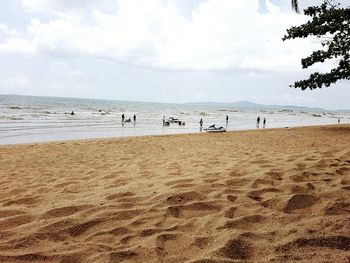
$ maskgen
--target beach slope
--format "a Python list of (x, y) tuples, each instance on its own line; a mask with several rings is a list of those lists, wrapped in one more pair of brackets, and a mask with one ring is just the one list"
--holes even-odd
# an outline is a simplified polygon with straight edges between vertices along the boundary
[(231, 262), (350, 262), (350, 125), (296, 128), (231, 132), (220, 134), (195, 134), (90, 140), (20, 145), (0, 146), (0, 262)]

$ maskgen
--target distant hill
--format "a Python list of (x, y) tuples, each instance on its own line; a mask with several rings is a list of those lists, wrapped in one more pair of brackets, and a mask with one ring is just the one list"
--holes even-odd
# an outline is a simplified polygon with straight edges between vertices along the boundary
[(239, 101), (237, 102), (230, 103), (212, 102), (190, 102), (185, 104), (188, 105), (195, 105), (204, 106), (234, 108), (259, 109), (267, 109), (288, 110), (294, 110), (292, 111), (298, 110), (302, 111), (303, 110), (320, 111), (324, 111), (324, 109), (322, 108), (316, 108), (300, 106), (288, 105), (273, 105), (259, 104), (248, 101)]

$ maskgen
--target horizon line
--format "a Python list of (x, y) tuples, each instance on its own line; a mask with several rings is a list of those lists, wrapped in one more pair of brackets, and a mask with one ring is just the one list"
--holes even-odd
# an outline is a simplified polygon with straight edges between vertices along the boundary
[(332, 111), (350, 111), (350, 107), (349, 109), (328, 109), (320, 107), (312, 106), (304, 106), (289, 104), (283, 104), (285, 105), (277, 104), (266, 104), (258, 103), (247, 100), (242, 100), (233, 102), (211, 101), (197, 101), (175, 102), (166, 102), (152, 101), (134, 100), (107, 98), (101, 98), (81, 97), (59, 96), (49, 95), (45, 95), (43, 96), (39, 95), (17, 94), (14, 93), (10, 94), (6, 94), (0, 93), (0, 96), (4, 95), (5, 96), (16, 96), (39, 97), (56, 98), (71, 99), (75, 99), (98, 100), (112, 101), (125, 102), (137, 102), (146, 103), (169, 104), (175, 104), (179, 105), (184, 104), (234, 104), (244, 102), (255, 104), (258, 106), (287, 107), (292, 107), (303, 108), (323, 110)]

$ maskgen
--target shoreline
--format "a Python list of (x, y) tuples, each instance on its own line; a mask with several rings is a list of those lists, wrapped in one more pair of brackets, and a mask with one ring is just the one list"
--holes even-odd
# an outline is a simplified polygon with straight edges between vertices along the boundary
[[(198, 132), (179, 132), (175, 133), (153, 134), (131, 135), (118, 136), (112, 137), (104, 137), (72, 139), (53, 140), (43, 141), (26, 142), (14, 143), (0, 143), (0, 147), (15, 145), (33, 145), (38, 144), (55, 143), (76, 142), (83, 141), (106, 140), (113, 140), (121, 138), (129, 138), (155, 137), (184, 135), (197, 134), (206, 134), (205, 130), (201, 132), (197, 131)], [(274, 127), (270, 128), (263, 128), (247, 129), (231, 130), (224, 132), (226, 133), (230, 133), (250, 131), (269, 130), (289, 129), (300, 128), (316, 127), (339, 126), (350, 125), (349, 123), (342, 123), (340, 124), (315, 124), (299, 126)]]

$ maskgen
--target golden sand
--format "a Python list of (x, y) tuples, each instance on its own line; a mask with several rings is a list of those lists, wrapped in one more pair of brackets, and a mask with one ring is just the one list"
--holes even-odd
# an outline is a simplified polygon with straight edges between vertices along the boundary
[(199, 134), (106, 139), (5, 146), (0, 146), (0, 262), (206, 262), (350, 262), (350, 125), (330, 126), (232, 132), (221, 134)]

